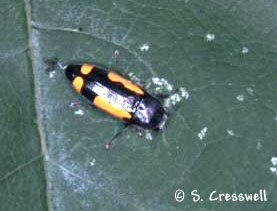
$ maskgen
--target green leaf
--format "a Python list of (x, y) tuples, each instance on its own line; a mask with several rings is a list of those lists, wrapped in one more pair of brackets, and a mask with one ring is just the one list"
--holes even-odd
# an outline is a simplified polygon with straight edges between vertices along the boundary
[(47, 210), (45, 174), (43, 167), (43, 155), (41, 152), (41, 145), (36, 120), (36, 114), (34, 92), (34, 86), (32, 66), (30, 61), (31, 57), (29, 52), (26, 13), (23, 1), (1, 1), (0, 14), (0, 26), (1, 30), (0, 37), (0, 64), (1, 68), (0, 79), (0, 125), (1, 129), (0, 136), (0, 210), (18, 211), (29, 210)]
[[(143, 1), (123, 0), (113, 1), (27, 1), (1, 2), (1, 42), (0, 49), (1, 73), (0, 83), (1, 109), (0, 188), (0, 210), (195, 210), (275, 210), (277, 193), (276, 189), (277, 167), (273, 157), (277, 157), (276, 139), (277, 135), (277, 82), (276, 61), (277, 49), (277, 3), (273, 1), (214, 1), (208, 0)], [(183, 87), (190, 94), (175, 106), (163, 131), (153, 134), (153, 141), (137, 135), (135, 130), (129, 129), (117, 140), (110, 151), (104, 150), (104, 143), (121, 128), (121, 123), (105, 114), (86, 105), (86, 100), (74, 92), (62, 72), (47, 74), (45, 60), (57, 57), (61, 62), (86, 61), (109, 67), (113, 66), (113, 52), (117, 49), (119, 54), (116, 68), (127, 75), (132, 73), (148, 85), (153, 77), (165, 78), (174, 88)], [(253, 193), (266, 188), (268, 202), (212, 202), (208, 200), (211, 192), (215, 190), (219, 193)], [(183, 189), (186, 195), (184, 202), (176, 202), (174, 196), (176, 189)], [(190, 194), (196, 188), (204, 201), (194, 203)], [(76, 109), (69, 106), (72, 101), (84, 103)], [(75, 115), (80, 108), (85, 115)], [(148, 90), (153, 93), (153, 84)]]

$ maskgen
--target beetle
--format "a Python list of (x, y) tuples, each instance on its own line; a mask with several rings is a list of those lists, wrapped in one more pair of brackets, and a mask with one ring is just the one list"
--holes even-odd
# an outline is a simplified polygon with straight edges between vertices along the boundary
[[(160, 94), (155, 97), (147, 92), (147, 91), (137, 84), (127, 79), (120, 74), (105, 68), (93, 64), (85, 63), (81, 63), (64, 65), (55, 58), (55, 59), (44, 60), (48, 66), (47, 71), (49, 72), (54, 70), (57, 68), (64, 71), (67, 78), (70, 82), (73, 88), (80, 94), (87, 98), (93, 106), (123, 121), (125, 126), (124, 128), (116, 133), (105, 146), (109, 150), (113, 141), (122, 133), (124, 129), (131, 125), (135, 125), (141, 134), (141, 129), (146, 129), (156, 131), (160, 131), (164, 126), (168, 118), (168, 112), (163, 107), (160, 99), (165, 99), (170, 97), (170, 94)], [(172, 94), (178, 91), (176, 88)]]
[(125, 78), (121, 75), (113, 71), (108, 70), (92, 64), (85, 63), (83, 64), (71, 64), (63, 67), (66, 76), (69, 80), (76, 91), (84, 96), (97, 108), (121, 120), (128, 125), (135, 125), (141, 128), (157, 131), (162, 129), (167, 119), (167, 114), (160, 101), (155, 97), (151, 95), (141, 87), (133, 82)]

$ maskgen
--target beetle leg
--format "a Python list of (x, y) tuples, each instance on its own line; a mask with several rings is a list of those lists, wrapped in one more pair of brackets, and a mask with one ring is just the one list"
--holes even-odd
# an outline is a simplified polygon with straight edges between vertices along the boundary
[(143, 129), (139, 127), (135, 127), (137, 134), (139, 137), (143, 137), (142, 136), (144, 132), (144, 130)]
[(60, 62), (59, 61), (57, 58), (52, 58), (54, 59), (47, 59), (43, 61), (45, 62), (47, 66), (46, 70), (47, 72), (51, 72), (57, 70), (57, 69), (62, 70), (64, 70), (66, 67), (66, 65), (65, 65)]
[(119, 54), (119, 50), (117, 49), (115, 49), (113, 53), (113, 61), (115, 66), (117, 66)]
[(82, 105), (80, 102), (72, 101), (71, 103), (70, 101), (70, 106), (71, 108), (75, 108)]
[(75, 101), (70, 101), (69, 107), (70, 106), (72, 108), (85, 107), (85, 108), (89, 107), (95, 109), (96, 109), (91, 103), (87, 103)]
[(114, 71), (116, 68), (118, 64), (119, 50), (118, 49), (114, 49), (113, 53), (112, 54), (112, 64), (110, 69), (112, 70), (110, 71)]
[(112, 144), (122, 133), (126, 128), (129, 128), (127, 127), (131, 124), (124, 124), (124, 127), (120, 130), (114, 135), (112, 136), (113, 137), (109, 140), (110, 141), (105, 144), (105, 149), (107, 150), (111, 149), (112, 145)]

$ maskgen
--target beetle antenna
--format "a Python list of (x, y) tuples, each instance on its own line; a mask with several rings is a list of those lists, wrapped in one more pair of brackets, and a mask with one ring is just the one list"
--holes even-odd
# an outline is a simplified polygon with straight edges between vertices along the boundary
[(169, 93), (165, 94), (157, 94), (155, 95), (158, 99), (163, 100), (164, 100), (177, 93), (178, 91), (179, 93), (179, 88), (177, 88), (173, 90)]
[(57, 70), (65, 70), (67, 66), (68, 65), (65, 65), (56, 58), (52, 58), (54, 59), (48, 59), (44, 61), (46, 63), (47, 67), (46, 71), (49, 72), (51, 72)]
[(129, 125), (130, 124), (124, 124), (124, 128), (123, 128), (120, 130), (114, 135), (113, 136), (110, 140), (105, 146), (106, 150), (109, 150), (111, 148), (112, 144), (122, 133)]

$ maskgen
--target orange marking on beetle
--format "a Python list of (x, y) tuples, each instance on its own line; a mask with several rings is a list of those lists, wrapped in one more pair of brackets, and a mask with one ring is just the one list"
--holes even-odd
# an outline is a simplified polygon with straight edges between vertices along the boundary
[(114, 82), (118, 82), (122, 84), (125, 88), (136, 93), (143, 96), (144, 92), (139, 86), (128, 80), (117, 74), (113, 72), (109, 72), (108, 74), (108, 78), (112, 81)]
[(94, 67), (94, 65), (88, 64), (84, 64), (81, 66), (81, 70), (80, 70), (83, 75), (87, 75), (92, 72), (92, 71)]
[(84, 81), (82, 77), (77, 76), (77, 78), (76, 76), (72, 82), (72, 85), (77, 92), (80, 93), (81, 93), (81, 90), (84, 84)]
[(118, 108), (113, 106), (106, 101), (102, 98), (100, 96), (96, 96), (93, 101), (93, 104), (100, 109), (101, 109), (106, 112), (110, 114), (115, 117), (119, 118), (120, 119), (131, 119), (131, 117), (132, 117), (130, 113), (123, 109)]

